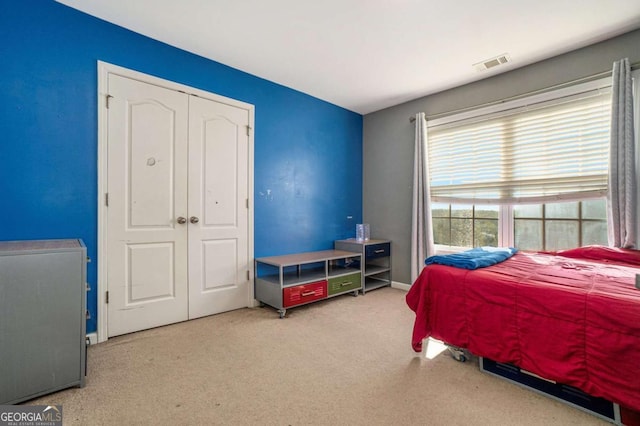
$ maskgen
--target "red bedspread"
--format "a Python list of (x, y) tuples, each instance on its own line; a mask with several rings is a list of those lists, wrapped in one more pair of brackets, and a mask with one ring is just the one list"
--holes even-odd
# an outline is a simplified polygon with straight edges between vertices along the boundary
[(421, 352), (422, 340), (429, 336), (499, 362), (510, 363), (546, 378), (576, 387), (594, 396), (602, 397), (635, 410), (640, 410), (640, 290), (635, 288), (635, 274), (640, 273), (640, 251), (591, 246), (554, 253), (532, 253), (520, 252), (504, 262), (487, 268), (467, 270), (441, 265), (428, 265), (406, 295), (406, 303), (416, 314), (412, 342), (413, 349)]

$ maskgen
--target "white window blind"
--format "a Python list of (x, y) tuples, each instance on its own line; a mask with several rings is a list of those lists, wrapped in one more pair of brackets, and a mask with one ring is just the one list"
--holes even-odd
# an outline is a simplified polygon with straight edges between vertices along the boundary
[(594, 90), (478, 116), (428, 128), (429, 162), (432, 200), (445, 203), (500, 204), (527, 203), (606, 196), (607, 180), (611, 97), (609, 87)]

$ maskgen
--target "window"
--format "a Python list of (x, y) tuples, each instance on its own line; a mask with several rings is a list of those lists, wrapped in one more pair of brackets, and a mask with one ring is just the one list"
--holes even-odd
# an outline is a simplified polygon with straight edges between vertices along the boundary
[(434, 241), (440, 248), (508, 245), (530, 250), (558, 250), (590, 244), (607, 244), (606, 204), (610, 115), (610, 82), (605, 79), (565, 89), (428, 122), (428, 145)]
[(579, 202), (559, 203), (532, 205), (520, 205), (514, 207), (514, 236), (515, 246), (524, 250), (559, 250), (594, 244), (607, 244), (606, 200), (602, 199)]
[[(515, 246), (522, 250), (558, 250), (594, 244), (607, 245), (607, 233), (606, 202), (604, 198), (577, 202), (572, 202), (505, 206), (432, 204), (432, 217), (434, 232), (434, 242), (440, 250), (460, 250), (464, 248), (483, 246)], [(500, 223), (501, 219), (513, 225), (506, 228), (512, 230), (513, 235), (502, 235)]]
[(434, 243), (443, 246), (467, 247), (478, 246), (498, 246), (498, 226), (499, 206), (486, 206), (434, 204), (431, 209), (434, 232)]

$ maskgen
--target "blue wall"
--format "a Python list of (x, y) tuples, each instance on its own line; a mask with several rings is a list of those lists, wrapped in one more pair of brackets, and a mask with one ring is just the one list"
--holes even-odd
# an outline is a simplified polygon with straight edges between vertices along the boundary
[[(84, 14), (50, 0), (16, 0), (0, 2), (0, 139), (0, 240), (63, 238), (83, 238), (92, 259), (97, 257), (97, 60), (104, 61), (239, 100), (255, 105), (255, 164), (254, 175), (255, 197), (255, 257), (331, 248), (334, 239), (354, 236), (355, 224), (362, 221), (362, 116), (301, 93), (169, 46)], [(88, 278), (92, 288), (88, 302), (92, 318), (87, 325), (87, 332), (96, 331), (97, 303), (97, 264), (89, 263)]]

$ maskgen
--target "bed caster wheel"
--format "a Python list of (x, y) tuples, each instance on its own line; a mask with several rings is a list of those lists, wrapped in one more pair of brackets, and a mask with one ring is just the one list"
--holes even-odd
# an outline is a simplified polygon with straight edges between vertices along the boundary
[(467, 358), (467, 355), (466, 355), (464, 350), (460, 348), (454, 347), (448, 347), (448, 349), (453, 359), (459, 362), (466, 362)]

